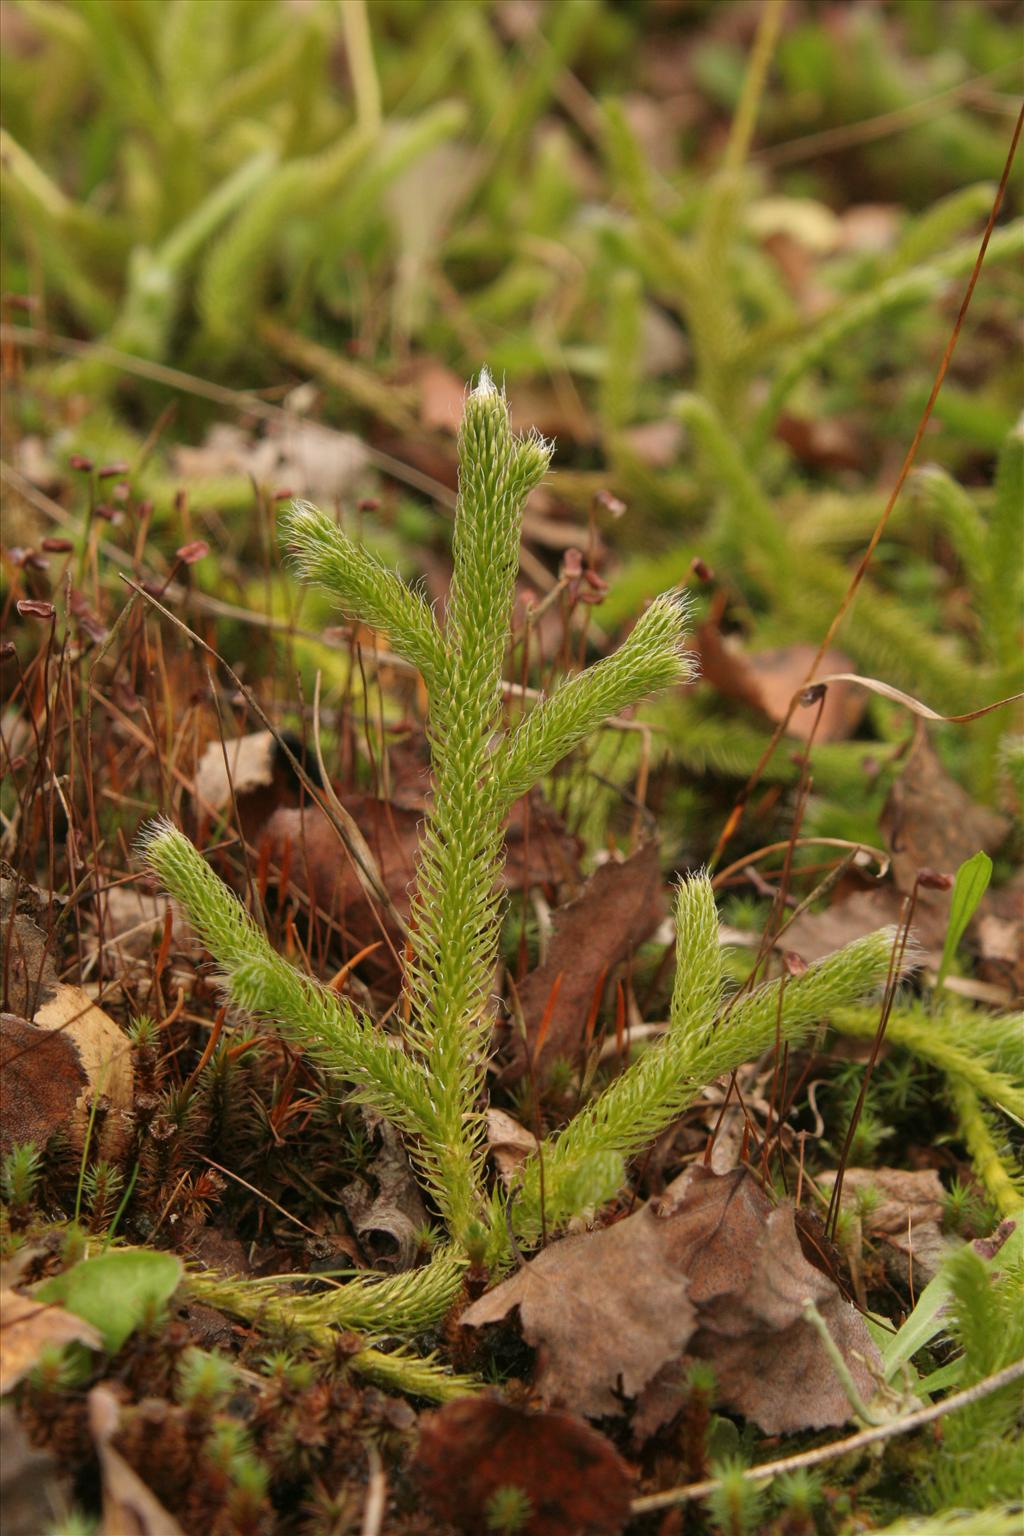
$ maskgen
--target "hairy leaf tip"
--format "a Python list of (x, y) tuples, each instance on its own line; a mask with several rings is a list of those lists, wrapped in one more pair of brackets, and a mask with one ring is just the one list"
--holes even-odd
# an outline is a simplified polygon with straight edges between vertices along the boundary
[(499, 392), (488, 367), (482, 364), (477, 383), (471, 393), (471, 398), (486, 398), (498, 394)]
[(137, 856), (146, 863), (151, 863), (153, 852), (157, 844), (167, 838), (182, 835), (166, 815), (159, 815), (146, 822), (139, 830), (134, 841), (134, 850)]
[(310, 533), (317, 525), (320, 515), (317, 509), (304, 500), (294, 499), (282, 513), (279, 520), (280, 538), (285, 545), (290, 546), (292, 554), (296, 553), (295, 545)]

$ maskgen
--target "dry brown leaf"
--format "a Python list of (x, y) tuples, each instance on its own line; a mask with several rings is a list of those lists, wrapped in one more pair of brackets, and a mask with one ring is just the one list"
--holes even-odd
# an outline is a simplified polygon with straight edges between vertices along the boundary
[[(365, 944), (381, 937), (380, 928), (358, 874), (330, 821), (317, 806), (281, 807), (270, 816), (257, 840), (261, 850), (266, 846), (277, 869), (288, 868), (289, 882), (342, 924), (349, 936)], [(408, 918), (423, 818), (423, 809), (361, 794), (348, 794), (340, 798), (372, 853), (384, 886), (402, 919)], [(568, 834), (558, 816), (537, 797), (531, 797), (528, 819), (524, 799), (513, 806), (506, 832), (505, 886), (520, 890), (526, 885), (560, 885), (576, 873), (578, 842)]]
[(107, 1108), (100, 1139), (101, 1155), (110, 1156), (123, 1131), (119, 1121), (120, 1113), (131, 1111), (133, 1100), (133, 1066), (128, 1041), (114, 1021), (79, 987), (62, 982), (53, 997), (36, 1010), (32, 1023), (46, 1030), (59, 1032), (71, 1040), (77, 1048), (88, 1082), (88, 1090), (77, 1106), (76, 1118), (82, 1137), (85, 1132), (85, 1123), (95, 1097), (101, 1095)]
[(660, 1369), (682, 1353), (695, 1327), (695, 1313), (687, 1295), (689, 1282), (668, 1251), (665, 1226), (648, 1206), (627, 1219), (604, 1229), (562, 1239), (550, 1245), (512, 1276), (476, 1301), (461, 1316), (462, 1325), (475, 1327), (499, 1321), (517, 1306), (524, 1338), (539, 1351), (535, 1387), (545, 1405), (563, 1407), (595, 1418), (622, 1412), (621, 1396), (635, 1397)]
[(102, 1522), (99, 1536), (184, 1536), (181, 1526), (159, 1502), (150, 1489), (113, 1445), (113, 1440), (118, 1430), (120, 1413), (118, 1400), (108, 1387), (101, 1384), (92, 1388), (88, 1395), (89, 1423), (101, 1469), (102, 1491)]
[[(861, 469), (865, 464), (866, 452), (864, 443), (849, 423), (839, 418), (804, 417), (783, 411), (778, 417), (773, 434), (787, 446), (801, 463), (828, 470)], [(848, 670), (848, 663), (838, 670)]]
[(60, 898), (49, 904), (43, 891), (19, 879), (12, 866), (0, 859), (0, 963), (3, 975), (4, 1006), (11, 1012), (29, 1020), (41, 1002), (55, 991), (58, 984), (58, 974), (51, 952), (54, 921), (63, 902)]
[(42, 1029), (15, 1014), (3, 1013), (0, 1017), (0, 1089), (5, 1111), (0, 1121), (0, 1148), (6, 1154), (14, 1144), (30, 1141), (43, 1148), (56, 1131), (72, 1123), (79, 1100), (88, 1094), (88, 1079), (78, 1051), (69, 1036)]
[(50, 952), (54, 908), (65, 904), (59, 898), (51, 905), (43, 892), (18, 880), (10, 865), (0, 862), (0, 949), (8, 1011), (0, 1015), (0, 1090), (5, 1108), (0, 1127), (0, 1143), (5, 1151), (15, 1142), (33, 1141), (43, 1147), (58, 1129), (67, 1131), (73, 1147), (81, 1148), (92, 1104), (98, 1096), (108, 1112), (99, 1123), (99, 1143), (104, 1156), (115, 1155), (126, 1133), (121, 1113), (131, 1109), (133, 1075), (128, 1043), (112, 1019), (80, 988), (61, 982)]
[[(171, 900), (163, 893), (150, 893), (132, 885), (116, 885), (105, 892), (101, 900), (103, 952), (109, 966), (112, 960), (117, 967), (127, 968), (136, 960), (149, 959), (162, 931), (168, 910), (172, 908)], [(90, 924), (85, 950), (86, 957), (90, 958), (99, 952), (100, 924), (94, 920)]]
[(568, 833), (563, 821), (538, 792), (533, 791), (512, 804), (505, 830), (503, 881), (507, 889), (520, 892), (528, 886), (558, 886), (577, 881), (579, 877), (579, 857), (582, 847), (580, 840)]
[(419, 1445), (413, 1469), (427, 1501), (436, 1514), (473, 1536), (485, 1529), (488, 1503), (498, 1489), (510, 1486), (520, 1488), (529, 1500), (531, 1512), (521, 1528), (522, 1536), (615, 1536), (628, 1520), (632, 1473), (606, 1438), (568, 1414), (531, 1412), (484, 1396), (460, 1399), (421, 1417)]
[[(353, 859), (347, 852), (330, 820), (316, 805), (300, 807), (281, 807), (272, 813), (258, 837), (260, 851), (268, 850), (276, 869), (287, 870), (289, 884), (310, 898), (314, 905), (340, 923), (350, 938), (361, 945), (381, 939), (381, 927)], [(409, 916), (409, 894), (414, 875), (422, 815), (370, 795), (350, 794), (341, 800), (371, 853), (384, 886), (402, 920)], [(373, 966), (388, 962), (382, 950), (370, 961)]]
[(538, 1145), (537, 1137), (501, 1108), (489, 1107), (486, 1112), (488, 1147), (501, 1178), (508, 1185), (526, 1158), (535, 1151)]
[[(609, 860), (594, 872), (576, 899), (553, 913), (553, 933), (544, 963), (526, 977), (517, 992), (525, 1029), (525, 1039), (516, 1031), (510, 1043), (511, 1061), (504, 1074), (505, 1081), (516, 1081), (526, 1069), (528, 1051), (535, 1051), (541, 1024), (547, 1014), (544, 1039), (535, 1061), (541, 1070), (557, 1057), (572, 1057), (578, 1051), (595, 992), (603, 976), (630, 956), (636, 947), (657, 930), (665, 910), (657, 844), (651, 841), (622, 863)], [(552, 1008), (548, 1006), (557, 985)]]
[(51, 1346), (60, 1347), (75, 1340), (92, 1349), (102, 1350), (103, 1342), (99, 1333), (91, 1324), (55, 1305), (44, 1304), (11, 1288), (5, 1288), (0, 1293), (0, 1334), (3, 1340), (0, 1355), (0, 1396), (8, 1393), (31, 1372), (43, 1351)]
[(894, 245), (906, 212), (897, 205), (889, 204), (867, 203), (853, 205), (838, 216), (841, 229), (841, 249), (848, 252), (878, 254), (890, 250)]
[(212, 810), (228, 809), (232, 802), (232, 794), (243, 797), (255, 789), (268, 787), (273, 780), (277, 746), (272, 732), (264, 730), (222, 743), (218, 740), (208, 743), (199, 762), (195, 777), (195, 794)]
[[(899, 920), (902, 904), (901, 895), (888, 884), (880, 884), (864, 890), (856, 890), (838, 900), (821, 912), (804, 912), (785, 931), (779, 940), (785, 949), (795, 951), (806, 961), (812, 962), (833, 953), (847, 943)], [(932, 948), (934, 935), (915, 925), (915, 935), (928, 951)]]
[(45, 999), (53, 996), (59, 983), (56, 968), (50, 955), (47, 936), (34, 920), (24, 913), (14, 912), (0, 917), (0, 962), (3, 968), (4, 990), (10, 1011), (28, 1019)]
[(661, 419), (625, 428), (621, 434), (623, 443), (639, 462), (649, 468), (662, 470), (668, 469), (679, 461), (683, 440), (683, 430), (680, 423), (672, 419)]
[(877, 1352), (857, 1311), (843, 1300), (833, 1282), (804, 1258), (790, 1205), (774, 1206), (745, 1168), (724, 1175), (693, 1165), (663, 1195), (615, 1226), (558, 1241), (465, 1311), (461, 1322), (474, 1327), (501, 1319), (518, 1306), (523, 1337), (538, 1350), (535, 1385), (542, 1400), (593, 1416), (623, 1411), (621, 1396), (638, 1398), (635, 1424), (647, 1434), (679, 1410), (679, 1395), (670, 1373), (684, 1355), (708, 1360), (714, 1366), (720, 1402), (772, 1434), (842, 1424), (852, 1410), (818, 1336), (803, 1314), (806, 1300), (814, 1301), (863, 1396), (872, 1396)]
[[(930, 741), (925, 726), (919, 722), (903, 771), (892, 786), (882, 813), (881, 826), (892, 860), (893, 877), (898, 890), (909, 895), (921, 870), (928, 869), (954, 874), (960, 864), (980, 850), (996, 852), (1009, 832), (1009, 819), (987, 808), (976, 805), (965, 790), (946, 772)], [(915, 926), (923, 928), (928, 914), (944, 934), (952, 896), (949, 891), (921, 888), (918, 894)]]
[[(953, 874), (962, 862), (981, 849), (996, 851), (1008, 833), (1009, 822), (1000, 814), (974, 804), (967, 793), (947, 774), (930, 743), (924, 725), (919, 723), (907, 762), (891, 789), (880, 821), (892, 862), (893, 882), (843, 895), (824, 911), (803, 913), (785, 932), (783, 943), (811, 962), (874, 930), (900, 919), (903, 897), (912, 891), (919, 871), (927, 869)], [(982, 957), (993, 959), (992, 971), (984, 977), (1017, 993), (1024, 984), (1024, 913), (1021, 909), (1021, 894), (1008, 889), (987, 893), (973, 927)], [(913, 916), (914, 938), (923, 950), (926, 964), (937, 967), (948, 924), (951, 892), (920, 886)]]
[[(698, 627), (696, 640), (703, 678), (726, 697), (745, 703), (778, 724), (785, 718), (794, 694), (803, 686), (816, 653), (811, 645), (798, 644), (749, 655), (733, 637), (724, 637), (716, 624), (710, 621)], [(848, 682), (829, 685), (814, 738), (817, 742), (846, 740), (854, 733), (867, 705), (860, 690)], [(786, 734), (801, 740), (809, 740), (818, 712), (816, 708), (797, 708), (789, 722)], [(827, 651), (820, 665), (830, 671), (842, 671), (853, 664), (839, 651)]]
[(99, 1156), (116, 1156), (126, 1136), (125, 1114), (133, 1107), (133, 1067), (128, 1042), (114, 1021), (78, 987), (59, 982), (29, 1021), (10, 1014), (0, 1015), (0, 1069), (5, 1107), (0, 1138), (5, 1149), (16, 1142), (32, 1140), (43, 1146), (57, 1130), (65, 1131), (74, 1149), (82, 1147), (93, 1103), (98, 1100), (106, 1111), (97, 1125)]
[(978, 919), (976, 933), (979, 955), (979, 975), (983, 981), (1005, 987), (1010, 998), (1020, 997), (1024, 992), (1024, 918), (1018, 916), (1008, 918), (992, 913), (983, 913)]
[[(222, 813), (237, 821), (244, 836), (253, 842), (275, 810), (283, 806), (298, 806), (300, 799), (300, 786), (294, 768), (271, 731), (258, 731), (223, 743), (219, 740), (210, 742), (200, 758), (195, 777), (195, 803), (203, 814)], [(302, 744), (289, 732), (282, 738), (300, 760), (305, 756)], [(307, 763), (306, 768), (315, 782), (319, 782), (318, 772)]]
[(687, 1352), (713, 1364), (720, 1402), (758, 1424), (768, 1434), (843, 1424), (852, 1411), (819, 1337), (802, 1315), (806, 1300), (814, 1301), (864, 1398), (871, 1398), (876, 1383), (869, 1367), (880, 1358), (855, 1307), (844, 1301), (831, 1279), (806, 1261), (797, 1234), (791, 1205), (774, 1207), (751, 1175), (743, 1168), (722, 1176), (694, 1165), (671, 1185), (658, 1203), (670, 1228), (673, 1257), (690, 1277), (690, 1298), (697, 1307), (698, 1325)]
[(440, 431), (453, 437), (457, 435), (466, 400), (466, 383), (462, 376), (434, 359), (427, 358), (418, 363), (415, 373), (420, 399), (419, 414), (421, 423), (426, 430), (433, 432)]
[(179, 446), (171, 457), (175, 472), (187, 481), (218, 480), (234, 475), (243, 476), (271, 490), (286, 489), (293, 494), (329, 504), (351, 493), (369, 463), (367, 448), (359, 438), (295, 416), (288, 420), (269, 424), (263, 437), (256, 437), (232, 423), (218, 423), (210, 428), (205, 444), (198, 448)]
[(532, 383), (519, 382), (510, 402), (510, 421), (515, 432), (536, 431), (559, 442), (592, 443), (598, 437), (595, 425), (567, 374), (548, 381), (537, 377)]
[[(904, 1284), (910, 1277), (918, 1289), (934, 1276), (949, 1247), (940, 1230), (944, 1209), (944, 1189), (935, 1169), (909, 1171), (892, 1168), (861, 1169), (848, 1167), (843, 1175), (842, 1202), (844, 1208), (861, 1206), (858, 1196), (872, 1191), (879, 1200), (876, 1204), (868, 1203), (862, 1218), (863, 1231), (884, 1243), (889, 1266)], [(822, 1184), (831, 1189), (835, 1176), (832, 1172), (821, 1175)]]

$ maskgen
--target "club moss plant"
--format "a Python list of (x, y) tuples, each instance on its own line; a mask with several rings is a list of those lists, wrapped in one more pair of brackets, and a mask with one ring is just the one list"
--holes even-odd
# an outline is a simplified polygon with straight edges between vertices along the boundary
[[(514, 436), (504, 396), (485, 371), (467, 399), (459, 439), (459, 483), (450, 596), (443, 625), (425, 600), (312, 506), (296, 502), (283, 519), (282, 536), (303, 578), (326, 586), (348, 616), (387, 631), (393, 650), (417, 666), (426, 684), (435, 799), (423, 831), (412, 904), (403, 1032), (398, 1038), (275, 953), (252, 918), (184, 836), (163, 819), (151, 825), (141, 841), (145, 860), (187, 912), (218, 965), (230, 1001), (301, 1045), (403, 1133), (414, 1166), (446, 1225), (447, 1241), (423, 1270), (386, 1280), (364, 1277), (323, 1296), (281, 1297), (264, 1286), (208, 1279), (205, 1294), (249, 1316), (257, 1312), (317, 1336), (329, 1327), (359, 1328), (375, 1339), (420, 1331), (449, 1308), (469, 1259), (499, 1272), (520, 1246), (611, 1199), (625, 1180), (625, 1159), (650, 1142), (716, 1077), (775, 1043), (801, 1036), (834, 1008), (858, 1002), (887, 978), (892, 931), (871, 934), (784, 983), (768, 984), (723, 1006), (717, 916), (710, 881), (703, 875), (683, 881), (677, 896), (677, 968), (669, 1030), (529, 1160), (513, 1196), (489, 1188), (485, 1163), (486, 1071), (496, 1010), (491, 993), (501, 922), (502, 825), (512, 804), (606, 719), (638, 700), (693, 675), (684, 647), (686, 604), (678, 592), (655, 598), (619, 650), (559, 686), (514, 727), (504, 730), (501, 680), (517, 571), (523, 503), (547, 471), (552, 448), (536, 435)], [(429, 1363), (384, 1356), (368, 1346), (364, 1363), (371, 1374), (390, 1358), (415, 1367), (417, 1392), (433, 1379)], [(444, 1378), (436, 1369), (433, 1395), (445, 1395)], [(391, 1365), (391, 1384), (399, 1384), (403, 1371)]]

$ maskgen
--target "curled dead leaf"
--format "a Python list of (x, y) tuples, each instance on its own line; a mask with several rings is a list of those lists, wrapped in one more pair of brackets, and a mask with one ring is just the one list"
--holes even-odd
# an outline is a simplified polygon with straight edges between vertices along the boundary
[(492, 1106), (486, 1112), (488, 1148), (499, 1173), (506, 1185), (510, 1184), (524, 1161), (538, 1146), (537, 1137), (505, 1111)]
[(379, 1148), (366, 1169), (367, 1179), (355, 1181), (341, 1190), (339, 1198), (370, 1261), (379, 1268), (406, 1270), (414, 1264), (420, 1251), (421, 1233), (428, 1224), (428, 1216), (414, 1175), (399, 1135), (389, 1123), (364, 1108), (362, 1114), (368, 1132), (379, 1137)]

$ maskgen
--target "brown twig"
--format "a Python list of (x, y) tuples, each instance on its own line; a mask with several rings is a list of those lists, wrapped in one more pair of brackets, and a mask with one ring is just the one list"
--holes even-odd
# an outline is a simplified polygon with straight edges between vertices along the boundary
[[(865, 1430), (839, 1441), (747, 1470), (743, 1475), (745, 1481), (760, 1482), (794, 1470), (819, 1465), (891, 1438), (908, 1433), (982, 1399), (1020, 1379), (1024, 1374), (1024, 1360), (1014, 1363), (937, 1404), (933, 1404), (883, 1425)], [(630, 1513), (637, 1515), (669, 1508), (677, 1504), (705, 1498), (722, 1487), (720, 1479), (710, 1479), (702, 1482), (684, 1485), (655, 1494), (642, 1496), (632, 1501)]]

